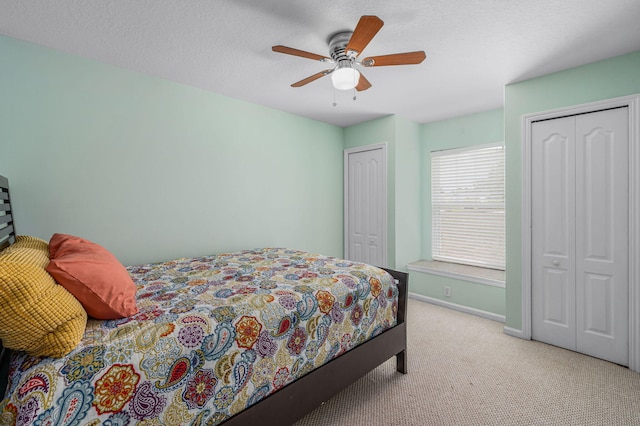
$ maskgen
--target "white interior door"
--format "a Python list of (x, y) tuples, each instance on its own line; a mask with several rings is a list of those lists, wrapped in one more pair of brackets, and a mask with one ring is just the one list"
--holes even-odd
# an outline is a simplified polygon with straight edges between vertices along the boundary
[(628, 131), (628, 113), (626, 107), (533, 123), (532, 131), (532, 338), (621, 364), (628, 365), (629, 218), (628, 189), (629, 178), (628, 163), (629, 138)]
[(345, 217), (345, 241), (345, 258), (352, 260), (380, 266), (386, 266), (386, 163), (384, 147), (380, 146), (373, 149), (351, 150), (345, 152)]

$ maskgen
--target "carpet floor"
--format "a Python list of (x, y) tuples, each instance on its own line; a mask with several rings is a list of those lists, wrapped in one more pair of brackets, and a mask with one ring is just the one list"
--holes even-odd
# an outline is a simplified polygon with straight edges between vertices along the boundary
[(390, 425), (406, 426), (448, 425), (640, 425), (640, 374), (618, 365), (542, 343), (515, 338), (502, 333), (504, 324), (411, 299), (408, 308), (408, 375), (403, 375), (395, 371), (395, 358), (383, 364), (297, 422), (294, 426), (345, 425), (353, 426)]

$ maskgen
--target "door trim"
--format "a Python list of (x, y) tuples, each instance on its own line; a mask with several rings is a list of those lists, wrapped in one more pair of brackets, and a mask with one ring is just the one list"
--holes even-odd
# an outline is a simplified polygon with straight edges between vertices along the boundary
[(343, 228), (344, 236), (344, 255), (345, 259), (349, 259), (349, 248), (350, 244), (349, 229), (349, 207), (348, 199), (349, 193), (348, 189), (349, 155), (357, 153), (371, 151), (381, 149), (382, 159), (382, 192), (381, 196), (383, 207), (381, 241), (382, 255), (384, 260), (383, 265), (374, 265), (380, 267), (388, 267), (387, 232), (388, 227), (387, 218), (388, 203), (387, 194), (387, 142), (383, 143), (368, 145), (346, 149), (344, 150), (343, 171), (343, 188), (344, 200), (343, 204), (344, 208)]
[(627, 106), (629, 114), (629, 369), (640, 373), (640, 145), (640, 94), (589, 103), (537, 113), (523, 115), (521, 121), (521, 167), (522, 172), (521, 191), (521, 301), (522, 331), (519, 337), (530, 340), (532, 335), (531, 258), (531, 209), (532, 205), (531, 180), (531, 127), (533, 122), (537, 121), (593, 112), (601, 110)]

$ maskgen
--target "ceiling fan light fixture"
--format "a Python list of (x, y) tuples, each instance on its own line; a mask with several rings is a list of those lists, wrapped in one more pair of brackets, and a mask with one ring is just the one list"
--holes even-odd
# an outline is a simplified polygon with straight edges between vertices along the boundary
[(351, 90), (355, 88), (358, 84), (360, 77), (360, 73), (357, 69), (349, 67), (345, 67), (343, 68), (339, 68), (332, 72), (331, 77), (332, 83), (335, 89), (340, 90)]
[(378, 16), (365, 15), (360, 18), (354, 31), (341, 31), (330, 35), (328, 39), (330, 57), (320, 55), (281, 45), (272, 46), (272, 51), (324, 62), (335, 63), (335, 68), (321, 71), (291, 85), (293, 87), (301, 87), (322, 77), (331, 74), (332, 85), (338, 90), (350, 90), (365, 91), (371, 87), (371, 83), (357, 70), (355, 66), (374, 67), (396, 65), (420, 64), (426, 57), (425, 51), (406, 52), (379, 56), (368, 57), (361, 61), (357, 61), (358, 57), (382, 27), (384, 23)]

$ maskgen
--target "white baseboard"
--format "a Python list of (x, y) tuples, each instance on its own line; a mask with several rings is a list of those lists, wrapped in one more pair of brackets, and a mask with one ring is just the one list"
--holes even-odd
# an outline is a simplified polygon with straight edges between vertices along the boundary
[(522, 330), (517, 329), (506, 326), (503, 328), (503, 332), (508, 335), (519, 338), (528, 340), (530, 339), (526, 339), (522, 331)]
[(486, 311), (481, 310), (465, 306), (418, 294), (409, 292), (409, 297), (414, 299), (440, 306), (465, 313), (477, 316), (491, 320), (500, 322), (505, 323), (505, 316)]

